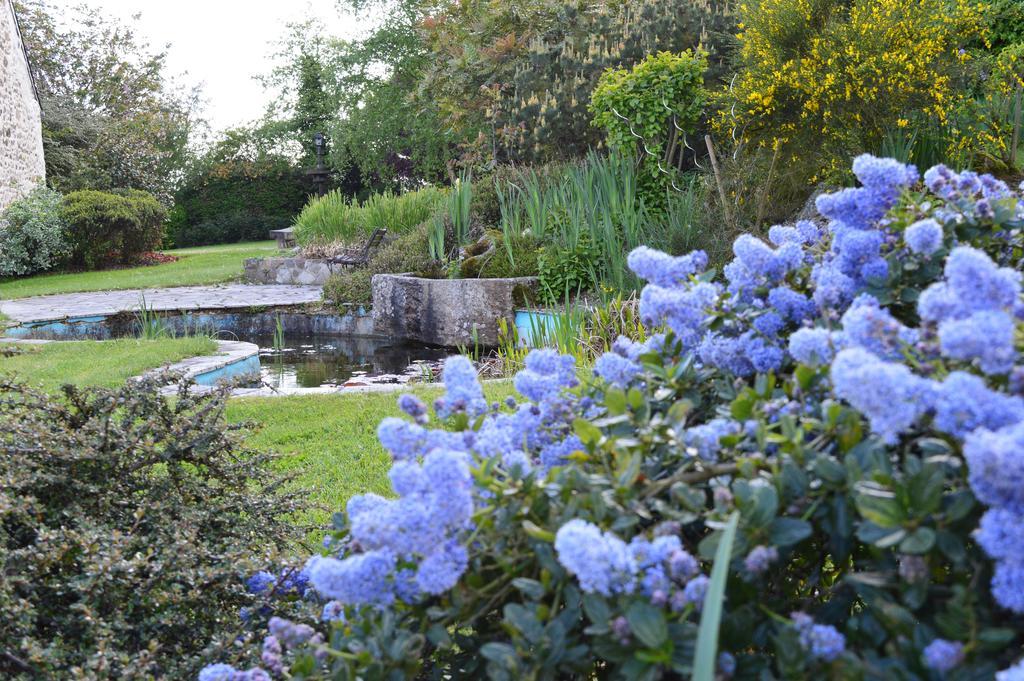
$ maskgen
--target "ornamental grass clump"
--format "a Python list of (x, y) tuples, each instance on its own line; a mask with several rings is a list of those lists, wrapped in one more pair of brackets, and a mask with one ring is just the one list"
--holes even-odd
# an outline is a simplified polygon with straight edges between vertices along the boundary
[[(860, 185), (819, 198), (825, 228), (807, 222), (771, 228), (767, 241), (740, 236), (721, 279), (709, 270), (703, 253), (675, 257), (640, 247), (628, 257), (634, 273), (648, 282), (639, 303), (647, 325), (667, 330), (640, 344), (621, 338), (588, 376), (579, 373), (572, 358), (549, 349), (531, 352), (514, 383), (523, 400), (487, 405), (467, 358), (450, 358), (445, 371), (446, 394), (430, 409), (413, 397), (399, 402), (408, 417), (383, 421), (379, 438), (396, 460), (391, 474), (394, 497), (355, 496), (310, 566), (311, 619), (324, 642), (292, 646), (272, 659), (295, 678), (529, 678), (866, 679), (1019, 679), (1024, 677), (1024, 377), (1020, 262), (1024, 199), (996, 178), (937, 167), (924, 173), (891, 159), (860, 156), (852, 167)], [(236, 663), (225, 661), (205, 678), (234, 679)]]

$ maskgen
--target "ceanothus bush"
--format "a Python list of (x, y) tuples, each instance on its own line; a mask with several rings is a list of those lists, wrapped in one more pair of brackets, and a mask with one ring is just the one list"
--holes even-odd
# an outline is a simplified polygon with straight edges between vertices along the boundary
[(367, 494), (352, 499), (319, 555), (307, 567), (315, 596), (309, 628), (285, 641), (272, 632), (267, 673), (300, 678), (689, 678), (701, 619), (715, 599), (716, 552), (726, 551), (717, 676), (740, 679), (1024, 679), (1024, 375), (1020, 263), (1024, 202), (999, 179), (937, 167), (924, 173), (893, 160), (862, 156), (853, 163), (860, 185), (818, 199), (825, 222), (772, 227), (766, 240), (741, 235), (721, 281), (708, 271), (703, 253), (674, 257), (641, 247), (629, 256), (630, 267), (649, 283), (641, 294), (641, 315), (667, 331), (642, 345), (621, 338), (587, 376), (553, 350), (535, 350), (514, 382), (524, 401), (488, 406), (468, 359), (451, 358), (444, 371), (447, 394), (430, 410), (413, 396), (398, 401), (409, 419), (386, 419), (378, 433), (394, 459), (391, 500)]

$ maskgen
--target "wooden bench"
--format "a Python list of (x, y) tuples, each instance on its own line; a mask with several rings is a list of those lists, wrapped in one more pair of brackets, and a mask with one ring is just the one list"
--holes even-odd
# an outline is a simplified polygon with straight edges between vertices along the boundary
[(362, 249), (353, 251), (353, 252), (336, 256), (330, 259), (331, 263), (341, 265), (354, 267), (367, 265), (374, 250), (381, 245), (387, 233), (387, 229), (377, 228), (367, 240)]
[(276, 239), (278, 248), (282, 250), (294, 247), (296, 244), (296, 240), (294, 234), (294, 228), (285, 228), (287, 229), (273, 230), (269, 232), (269, 237)]

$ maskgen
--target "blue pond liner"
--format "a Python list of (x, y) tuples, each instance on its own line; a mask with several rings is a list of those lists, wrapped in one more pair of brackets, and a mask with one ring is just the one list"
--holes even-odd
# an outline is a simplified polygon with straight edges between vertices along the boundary
[(515, 325), (520, 342), (527, 347), (533, 347), (532, 342), (535, 330), (543, 330), (546, 337), (554, 330), (556, 322), (556, 315), (552, 313), (538, 310), (515, 310)]
[(197, 374), (193, 378), (196, 384), (206, 386), (216, 386), (218, 382), (246, 375), (259, 375), (261, 366), (258, 354), (242, 358), (210, 371)]

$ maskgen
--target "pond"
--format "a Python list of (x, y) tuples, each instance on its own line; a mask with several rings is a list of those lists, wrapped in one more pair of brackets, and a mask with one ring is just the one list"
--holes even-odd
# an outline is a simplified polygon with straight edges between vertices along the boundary
[(431, 380), (438, 373), (437, 368), (443, 360), (455, 352), (449, 349), (407, 342), (361, 337), (302, 335), (286, 335), (278, 347), (273, 336), (261, 336), (241, 339), (258, 344), (262, 383), (276, 391), (290, 393), (334, 391), (344, 386), (397, 383), (413, 380)]

